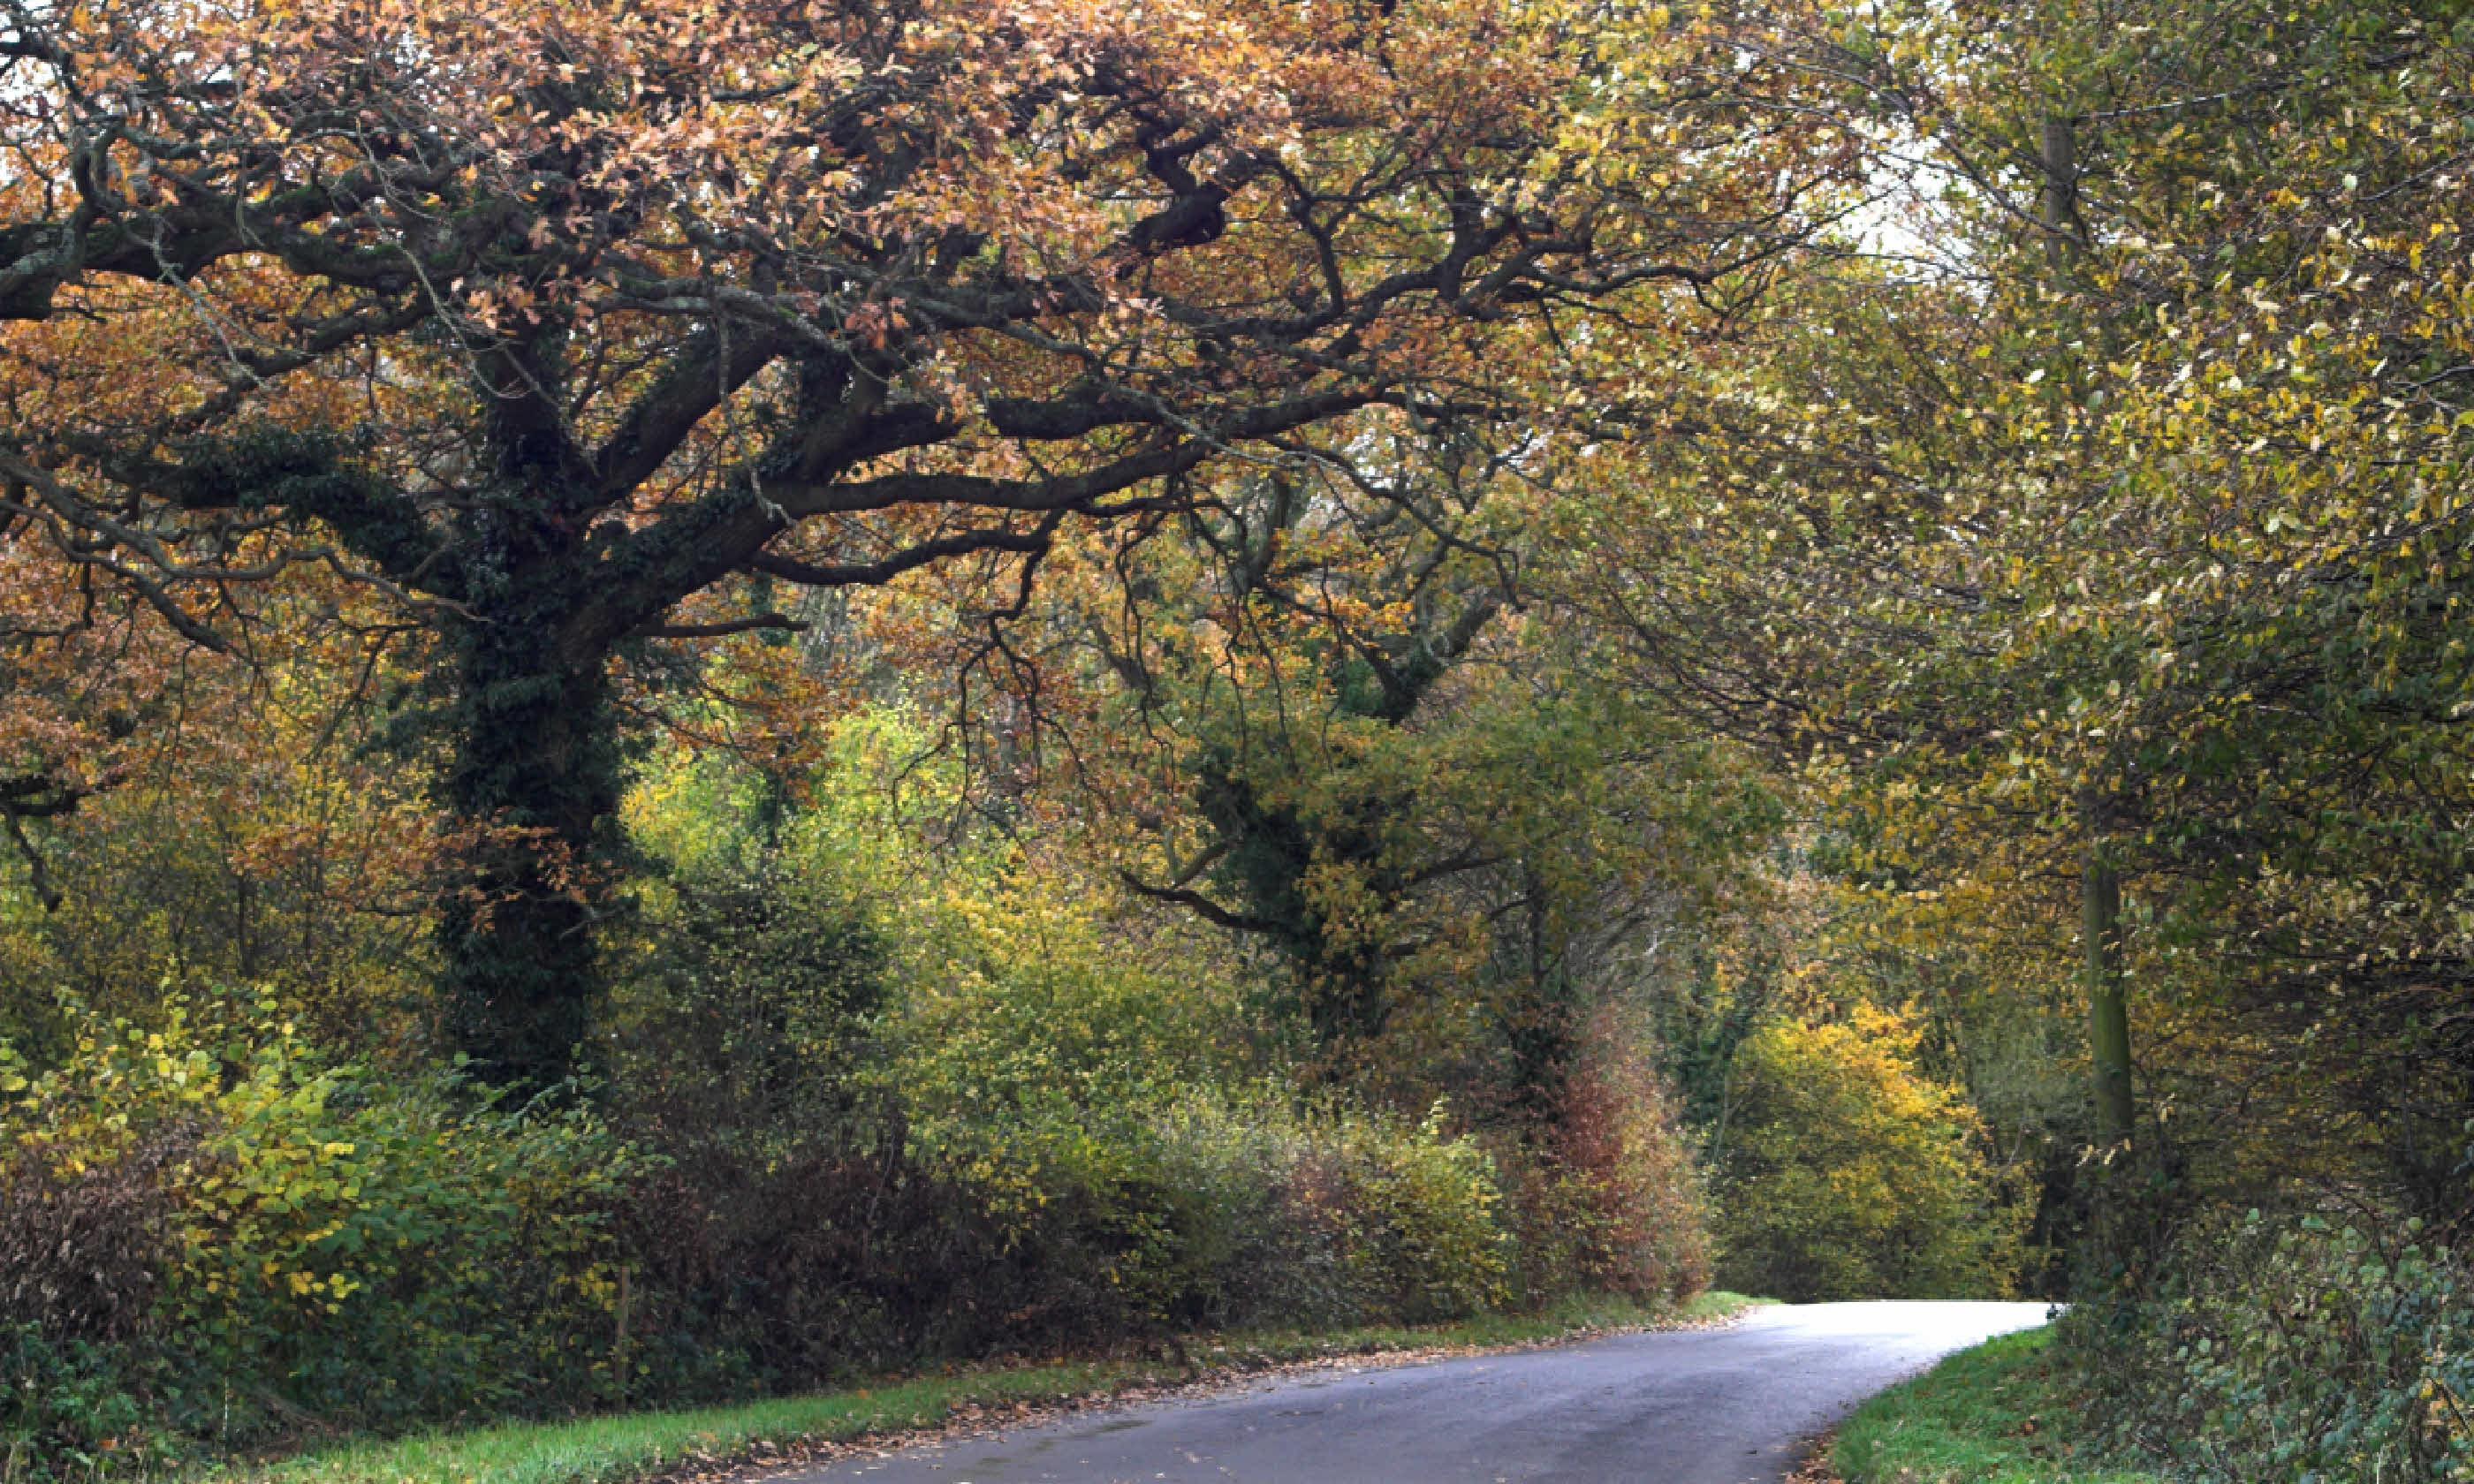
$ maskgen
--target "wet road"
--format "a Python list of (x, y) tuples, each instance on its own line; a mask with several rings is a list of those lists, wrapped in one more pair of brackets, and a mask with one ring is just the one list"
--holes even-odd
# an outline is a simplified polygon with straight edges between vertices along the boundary
[(1776, 1484), (1795, 1461), (1798, 1443), (1833, 1423), (1857, 1401), (1953, 1350), (2046, 1320), (2043, 1304), (1880, 1302), (1761, 1308), (1729, 1328), (1624, 1336), (1542, 1350), (1359, 1372), (1331, 1372), (1262, 1382), (1209, 1399), (1131, 1406), (969, 1442), (913, 1448), (885, 1458), (846, 1459), (793, 1476), (805, 1484), (1023, 1484), (1027, 1481), (1167, 1481), (1178, 1484), (1487, 1484), (1518, 1480), (1662, 1484)]

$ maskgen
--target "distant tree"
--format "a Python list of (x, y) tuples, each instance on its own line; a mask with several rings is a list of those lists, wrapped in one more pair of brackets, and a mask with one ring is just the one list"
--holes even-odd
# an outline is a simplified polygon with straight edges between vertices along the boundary
[(1958, 1089), (1919, 1074), (1915, 1028), (1878, 1010), (1859, 1004), (1847, 1020), (1811, 1024), (1788, 1017), (1765, 1026), (1747, 1041), (1739, 1056), (1736, 1114), (1714, 1171), (1721, 1210), (1721, 1278), (1731, 1284), (1801, 1302), (1840, 1299), (1983, 1297), (2007, 1292), (2020, 1263), (2019, 1238), (2030, 1209), (2002, 1199), (2000, 1174), (1988, 1161), (1980, 1121)]

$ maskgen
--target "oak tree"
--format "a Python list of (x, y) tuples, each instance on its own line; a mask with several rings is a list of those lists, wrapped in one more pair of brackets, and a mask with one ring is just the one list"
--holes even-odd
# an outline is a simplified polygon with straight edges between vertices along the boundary
[(1520, 417), (1528, 355), (1589, 317), (1717, 284), (1793, 240), (1805, 194), (1833, 167), (1807, 159), (1724, 17), (1556, 5), (993, 0), (602, 0), (548, 8), (504, 0), (272, 0), (231, 5), (12, 0), (0, 23), (0, 315), (11, 409), (0, 462), (18, 539), (97, 572), (194, 646), (231, 650), (257, 617), (247, 584), (310, 563), (422, 622), (431, 636), (442, 804), (477, 832), (442, 926), (453, 1038), (493, 1079), (541, 1084), (566, 1071), (592, 996), (596, 863), (624, 775), (621, 673), (661, 647), (792, 625), (767, 592), (891, 583), (933, 564), (971, 563), (1015, 591), (1067, 528), (1178, 505), (1215, 466), (1289, 458), (1301, 432), (1373, 414), (1425, 421)]

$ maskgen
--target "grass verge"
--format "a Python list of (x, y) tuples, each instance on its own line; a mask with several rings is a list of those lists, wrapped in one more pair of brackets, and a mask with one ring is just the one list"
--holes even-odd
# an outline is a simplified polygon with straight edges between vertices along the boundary
[(1613, 1298), (1567, 1300), (1538, 1315), (1492, 1315), (1449, 1326), (1188, 1337), (1185, 1365), (1163, 1360), (1102, 1360), (960, 1369), (943, 1375), (898, 1377), (846, 1391), (696, 1410), (622, 1414), (557, 1424), (505, 1424), (469, 1431), (345, 1444), (279, 1463), (222, 1472), (222, 1484), (623, 1484), (669, 1475), (716, 1472), (728, 1466), (827, 1456), (852, 1441), (935, 1430), (976, 1417), (1031, 1415), (1041, 1409), (1194, 1385), (1273, 1368), (1371, 1356), (1400, 1357), (1519, 1347), (1597, 1333), (1720, 1321), (1762, 1301), (1727, 1293), (1705, 1293), (1682, 1305), (1654, 1308)]
[(1860, 1406), (1840, 1425), (1830, 1462), (1846, 1484), (2161, 1484), (2160, 1474), (2099, 1468), (2078, 1461), (2083, 1449), (2072, 1436), (2073, 1403), (2047, 1352), (2050, 1332), (2039, 1329), (2005, 1335), (1950, 1356), (1925, 1375), (1892, 1388)]

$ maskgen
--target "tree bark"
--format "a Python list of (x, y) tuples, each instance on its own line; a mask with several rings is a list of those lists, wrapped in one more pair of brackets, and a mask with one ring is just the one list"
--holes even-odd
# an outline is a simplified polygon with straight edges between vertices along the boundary
[(620, 738), (604, 666), (568, 662), (533, 625), (478, 625), (465, 637), (455, 754), (444, 785), (445, 802), (460, 823), (477, 833), (464, 854), (469, 875), (448, 894), (440, 924), (449, 1041), (478, 1077), (494, 1085), (537, 1091), (570, 1076), (598, 989), (592, 896), (598, 836), (618, 808), (623, 783)]
[(2073, 121), (2065, 115), (2047, 115), (2042, 122), (2040, 141), (2044, 180), (2040, 203), (2042, 221), (2048, 232), (2046, 245), (2049, 260), (2056, 271), (2070, 266), (2077, 244), (2072, 228), (2072, 218), (2075, 207), (2076, 173)]
[[(2091, 792), (2080, 804), (2086, 839), (2083, 849), (2081, 895), (2084, 967), (2089, 1001), (2089, 1041), (2098, 1131), (2105, 1144), (2122, 1144), (2132, 1137), (2135, 1119), (2127, 1017), (2120, 966), (2121, 887), (2119, 873), (2108, 852), (2107, 833), (2113, 812), (2106, 798)], [(2049, 260), (2058, 275), (2073, 265), (2078, 244), (2072, 226), (2077, 180), (2073, 119), (2057, 113), (2043, 118), (2040, 138), (2044, 183), (2040, 207)]]
[(440, 920), (447, 1025), (451, 1043), (481, 1080), (523, 1093), (545, 1090), (570, 1076), (601, 986), (593, 929), (600, 839), (616, 819), (624, 789), (623, 748), (609, 666), (610, 642), (574, 643), (576, 615), (619, 586), (578, 532), (591, 498), (593, 470), (563, 426), (553, 392), (563, 385), (554, 331), (482, 360), (489, 409), (485, 432), (497, 476), (484, 499), (457, 517), (457, 544), (466, 552), (464, 614), (449, 624), (455, 660), (451, 761), (442, 781), (442, 802), (470, 836), (462, 858), (469, 874), (447, 895)]
[(2090, 1045), (2098, 1132), (2107, 1144), (2119, 1144), (2132, 1137), (2135, 1111), (2132, 1089), (2129, 1035), (2120, 959), (2121, 889), (2119, 873), (2104, 853), (2104, 841), (2097, 836), (2086, 847), (2082, 876), (2084, 956), (2090, 1006)]

